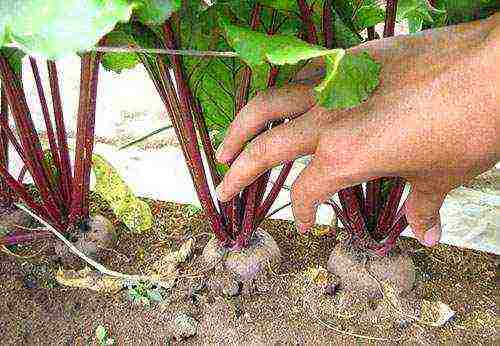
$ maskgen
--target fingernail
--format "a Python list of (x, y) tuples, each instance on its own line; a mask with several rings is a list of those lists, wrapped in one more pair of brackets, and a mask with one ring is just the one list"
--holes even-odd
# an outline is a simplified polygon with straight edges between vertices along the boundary
[(424, 245), (431, 247), (437, 245), (440, 239), (441, 235), (441, 228), (439, 224), (440, 223), (438, 223), (426, 232), (424, 236), (424, 240), (423, 241)]
[(311, 228), (311, 227), (301, 223), (297, 223), (296, 226), (297, 229), (299, 233), (304, 234), (308, 234)]

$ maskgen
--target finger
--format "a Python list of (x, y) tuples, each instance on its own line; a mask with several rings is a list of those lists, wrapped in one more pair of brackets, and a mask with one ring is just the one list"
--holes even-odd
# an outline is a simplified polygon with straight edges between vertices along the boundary
[(313, 152), (317, 144), (317, 133), (314, 127), (310, 126), (309, 116), (296, 119), (273, 128), (256, 137), (253, 141), (249, 143), (233, 163), (216, 190), (218, 197), (221, 201), (227, 201), (259, 177), (262, 173), (284, 161), (292, 160), (296, 158)]
[(280, 119), (293, 117), (304, 113), (314, 105), (315, 101), (312, 87), (301, 84), (295, 84), (280, 88), (273, 88), (259, 94), (255, 97), (243, 108), (232, 122), (225, 139), (217, 152), (216, 157), (219, 162), (228, 163), (240, 152), (244, 144), (258, 134), (271, 121)]
[(406, 216), (409, 224), (414, 234), (423, 245), (432, 246), (437, 245), (441, 237), (441, 225), (439, 212), (445, 197), (445, 193), (434, 191), (423, 183), (415, 183), (406, 203)]
[(301, 173), (292, 186), (291, 193), (292, 208), (297, 228), (299, 232), (304, 234), (308, 232), (315, 223), (317, 207), (335, 193), (340, 190), (356, 183), (347, 177), (341, 177), (333, 174), (331, 167), (323, 157), (316, 155), (307, 167)]

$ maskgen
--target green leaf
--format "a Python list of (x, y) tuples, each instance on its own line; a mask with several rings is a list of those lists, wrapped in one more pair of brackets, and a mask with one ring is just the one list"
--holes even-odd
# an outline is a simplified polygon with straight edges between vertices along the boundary
[(170, 129), (173, 128), (173, 125), (168, 125), (155, 130), (154, 130), (147, 134), (137, 139), (131, 141), (127, 143), (120, 147), (119, 146), (119, 150), (122, 150), (141, 143), (142, 142), (160, 133)]
[(137, 17), (143, 24), (150, 25), (158, 25), (163, 23), (167, 19), (171, 16), (171, 14), (179, 9), (181, 5), (181, 0), (136, 0), (135, 3), (137, 7), (134, 11)]
[(224, 176), (227, 172), (229, 169), (229, 165), (221, 163), (216, 163), (216, 168), (219, 174), (223, 175)]
[[(246, 66), (241, 60), (229, 58), (219, 58), (203, 59), (187, 57), (183, 57), (183, 63), (190, 86), (196, 98), (200, 102), (207, 125), (210, 130), (223, 130), (227, 128), (235, 116), (235, 96), (241, 80), (241, 75)], [(217, 4), (207, 9), (200, 8), (198, 1), (190, 1), (184, 4), (179, 14), (180, 20), (182, 49), (227, 51), (231, 49), (223, 35), (224, 29), (220, 25), (220, 18), (228, 18), (243, 25), (247, 25), (253, 2), (243, 2), (239, 0), (219, 0)], [(253, 68), (252, 78), (249, 93), (249, 99), (258, 91), (266, 88), (270, 69), (268, 63)], [(275, 18), (275, 22), (280, 24), (280, 30), (289, 33), (298, 32), (299, 22), (293, 13), (280, 13)], [(263, 30), (270, 25), (271, 20), (270, 11), (266, 9), (261, 12), (261, 24), (258, 29)], [(277, 86), (287, 81), (292, 73), (292, 69), (283, 68), (279, 75)]]
[(288, 11), (294, 11), (298, 9), (297, 2), (296, 0), (258, 0), (258, 2), (265, 6), (281, 10)]
[(193, 68), (191, 77), (189, 82), (194, 93), (200, 102), (206, 121), (208, 127), (212, 129), (216, 128), (223, 129), (228, 127), (235, 115), (234, 98), (237, 87), (238, 73), (242, 65), (233, 59), (220, 59), (212, 59), (207, 63)]
[(127, 293), (132, 301), (134, 301), (138, 300), (141, 296), (141, 294), (134, 288), (130, 288)]
[(107, 201), (118, 219), (124, 223), (132, 232), (142, 233), (150, 229), (152, 225), (152, 216), (151, 211), (147, 203), (137, 198), (132, 191), (126, 184), (117, 172), (115, 168), (102, 157), (94, 153), (93, 158), (93, 164), (92, 168), (96, 178), (95, 190), (101, 197)]
[(356, 55), (350, 54), (339, 54), (335, 56), (329, 56), (325, 57), (326, 67), (326, 75), (323, 81), (315, 89), (319, 103), (323, 106), (331, 109), (334, 108), (351, 108), (359, 104), (367, 99), (379, 83), (380, 66), (370, 57), (368, 53), (364, 52)]
[(103, 341), (107, 338), (108, 334), (108, 333), (105, 327), (101, 325), (99, 325), (96, 329), (95, 333), (96, 337), (99, 341)]
[[(162, 47), (162, 43), (160, 38), (156, 34), (153, 28), (149, 27), (138, 22), (128, 22), (130, 23), (120, 24), (115, 28), (115, 31), (120, 31), (124, 33), (127, 37), (131, 39), (130, 44), (137, 47), (148, 48), (157, 48)], [(137, 53), (136, 55), (143, 64), (145, 63), (148, 65), (156, 65), (156, 61), (157, 55), (150, 53)], [(166, 61), (168, 66), (168, 57), (162, 56), (161, 58)], [(145, 65), (146, 69), (148, 67)]]
[[(104, 53), (102, 60), (102, 64), (105, 69), (120, 73), (124, 70), (133, 68), (141, 61), (136, 53)], [(127, 46), (135, 44), (134, 38), (126, 32), (122, 31), (115, 30), (106, 35), (106, 45), (111, 46)]]
[(441, 14), (440, 15), (444, 14), (444, 11), (436, 8), (433, 8), (427, 0), (399, 0), (397, 8), (397, 20), (400, 21), (407, 20), (408, 22), (410, 32), (413, 33), (417, 32), (421, 30), (424, 22), (432, 24), (434, 21), (433, 15)]
[(384, 21), (385, 19), (385, 11), (381, 9), (378, 5), (374, 4), (364, 5), (359, 8), (355, 15), (354, 24), (357, 30), (360, 31), (369, 27), (375, 26), (375, 25)]
[(380, 66), (366, 53), (356, 55), (348, 54), (342, 49), (336, 49), (328, 50), (321, 47), (309, 44), (293, 36), (287, 35), (276, 35), (270, 36), (244, 28), (226, 24), (226, 33), (229, 43), (244, 61), (253, 68), (269, 63), (277, 65), (296, 64), (300, 61), (323, 56), (326, 63), (326, 75), (323, 81), (315, 89), (318, 100), (321, 105), (331, 109), (338, 108), (351, 108), (366, 100), (378, 84), (378, 76), (380, 72)]
[(40, 55), (48, 59), (56, 59), (68, 54), (86, 50), (93, 46), (120, 21), (127, 21), (131, 14), (133, 5), (126, 0), (67, 0), (63, 1), (57, 0), (11, 0), (0, 2), (0, 44), (3, 45), (11, 41), (17, 44), (22, 50), (31, 55)]
[(345, 48), (349, 48), (360, 44), (362, 41), (361, 37), (356, 33), (356, 28), (354, 27), (354, 23), (347, 24), (341, 16), (334, 12), (334, 30), (335, 42), (337, 47)]
[(437, 0), (435, 6), (440, 9), (445, 9), (447, 13), (446, 20), (446, 24), (456, 24), (473, 21), (474, 20), (486, 18), (496, 12), (500, 11), (500, 2), (497, 0)]
[(144, 307), (149, 308), (151, 307), (151, 303), (148, 297), (142, 296), (141, 296), (138, 300), (140, 304), (142, 304)]
[(295, 64), (300, 61), (312, 58), (339, 53), (341, 50), (328, 50), (322, 47), (309, 44), (291, 35), (275, 35), (271, 36), (245, 28), (229, 24), (225, 25), (227, 38), (229, 43), (238, 54), (249, 66), (254, 67), (267, 63), (278, 65), (291, 64)]
[(148, 290), (147, 293), (149, 299), (156, 302), (160, 302), (163, 301), (163, 297), (160, 291), (158, 290)]
[(3, 47), (1, 48), (0, 49), (0, 54), (1, 54), (5, 57), (15, 74), (19, 77), (21, 76), (22, 68), (22, 60), (25, 55), (20, 49), (7, 47)]

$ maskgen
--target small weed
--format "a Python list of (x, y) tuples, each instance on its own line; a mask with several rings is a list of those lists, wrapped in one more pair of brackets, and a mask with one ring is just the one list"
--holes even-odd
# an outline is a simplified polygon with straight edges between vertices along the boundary
[(51, 277), (41, 281), (40, 283), (40, 287), (48, 289), (53, 289), (58, 287), (59, 285), (59, 284), (55, 278)]
[(100, 325), (96, 328), (95, 334), (99, 344), (99, 346), (111, 346), (116, 344), (116, 343), (115, 339), (110, 337), (108, 332), (106, 328), (104, 326)]
[(2, 225), (0, 225), (0, 236), (4, 236), (8, 234), (10, 233), (8, 232), (10, 232), (8, 228)]
[(134, 303), (142, 305), (148, 308), (151, 307), (151, 302), (160, 302), (164, 299), (161, 292), (161, 289), (153, 287), (150, 283), (140, 281), (135, 285), (128, 289), (128, 294), (130, 298)]
[(202, 209), (199, 207), (195, 205), (190, 204), (185, 207), (186, 208), (186, 212), (187, 216), (191, 217), (195, 215), (201, 211)]

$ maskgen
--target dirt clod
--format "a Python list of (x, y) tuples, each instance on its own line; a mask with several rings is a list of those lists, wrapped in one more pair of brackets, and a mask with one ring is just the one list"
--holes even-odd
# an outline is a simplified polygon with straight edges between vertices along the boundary
[(27, 227), (31, 227), (34, 222), (30, 215), (23, 211), (19, 209), (15, 208), (0, 208), (0, 227), (10, 230), (16, 226)]
[(198, 327), (198, 322), (192, 317), (184, 313), (180, 313), (175, 317), (174, 322), (174, 327), (173, 332), (175, 340), (183, 340), (191, 337), (196, 335)]

